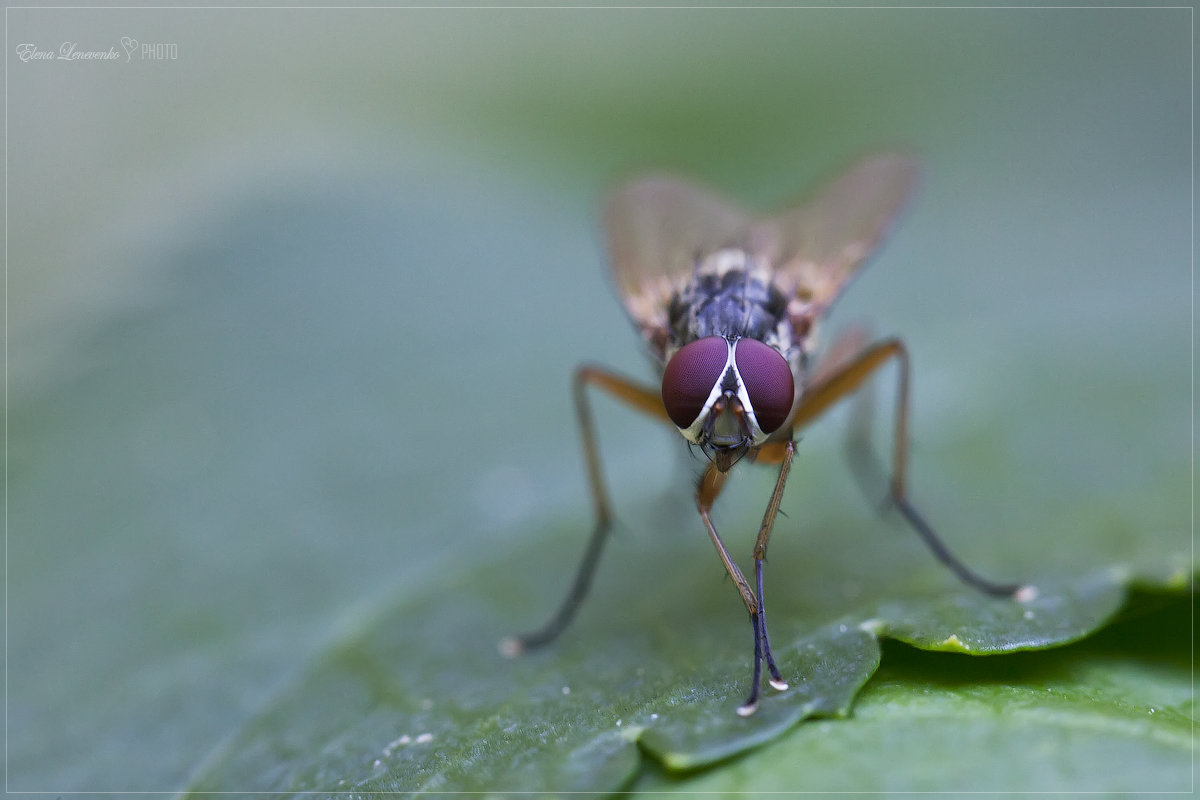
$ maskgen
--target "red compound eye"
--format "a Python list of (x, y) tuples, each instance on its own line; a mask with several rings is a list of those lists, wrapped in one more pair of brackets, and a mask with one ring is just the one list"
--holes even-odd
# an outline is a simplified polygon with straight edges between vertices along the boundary
[(734, 355), (736, 365), (760, 428), (765, 433), (774, 432), (786, 422), (794, 399), (794, 383), (791, 369), (786, 359), (772, 347), (753, 339), (739, 339), (736, 344)]
[(700, 414), (713, 389), (721, 379), (727, 363), (728, 345), (723, 336), (711, 336), (694, 341), (681, 348), (669, 361), (664, 372), (662, 384), (662, 396), (668, 415), (679, 428), (689, 428)]

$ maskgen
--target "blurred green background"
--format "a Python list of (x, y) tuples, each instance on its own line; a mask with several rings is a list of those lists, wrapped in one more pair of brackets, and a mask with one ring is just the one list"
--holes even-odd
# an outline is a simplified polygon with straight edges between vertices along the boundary
[[(175, 790), (330, 643), (414, 585), (495, 559), (565, 516), (586, 526), (588, 508), (567, 384), (571, 368), (584, 359), (650, 375), (606, 278), (595, 209), (607, 185), (636, 169), (669, 167), (718, 186), (753, 207), (772, 208), (860, 153), (898, 145), (917, 151), (925, 165), (924, 186), (883, 253), (839, 304), (832, 325), (859, 320), (906, 338), (915, 360), (913, 485), (970, 560), (1008, 572), (1031, 561), (1047, 572), (1190, 554), (1191, 180), (1190, 9), (353, 9), (8, 9), (7, 14), (7, 788), (16, 791)], [(685, 498), (690, 472), (674, 435), (607, 405), (599, 410), (604, 454), (619, 509), (647, 509), (667, 495), (695, 535), (674, 545), (708, 555)], [(799, 517), (816, 504), (862, 505), (838, 455), (836, 421), (806, 435), (786, 505)], [(120, 54), (114, 61), (20, 60), (18, 44), (55, 52), (65, 43)], [(517, 567), (512, 583), (543, 582), (550, 603), (562, 582), (532, 562)], [(1036, 559), (1008, 546), (1012, 531), (1039, 531)], [(584, 530), (546, 557), (565, 566), (581, 548)], [(657, 521), (626, 513), (635, 548)], [(141, 45), (176, 44), (174, 60), (145, 59)]]

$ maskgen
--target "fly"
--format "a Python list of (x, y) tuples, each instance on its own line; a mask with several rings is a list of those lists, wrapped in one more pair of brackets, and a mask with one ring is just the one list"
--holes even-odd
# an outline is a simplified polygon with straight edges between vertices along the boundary
[[(568, 594), (556, 613), (542, 629), (503, 641), (502, 648), (509, 655), (553, 641), (569, 624), (588, 590), (613, 520), (588, 401), (588, 388), (600, 388), (630, 406), (676, 427), (685, 440), (701, 449), (709, 461), (697, 485), (695, 499), (700, 518), (748, 613), (753, 631), (752, 683), (748, 697), (736, 711), (745, 717), (757, 710), (764, 662), (774, 690), (789, 688), (772, 655), (765, 614), (762, 568), (796, 448), (796, 433), (841, 399), (850, 395), (880, 367), (894, 360), (899, 368), (889, 493), (892, 504), (938, 558), (965, 583), (991, 596), (1012, 596), (1020, 586), (993, 582), (975, 573), (952, 554), (907, 498), (909, 354), (900, 338), (868, 342), (859, 334), (836, 341), (822, 360), (815, 361), (817, 326), (860, 266), (875, 249), (917, 182), (916, 162), (902, 154), (879, 154), (859, 161), (803, 204), (764, 219), (753, 219), (708, 190), (672, 176), (648, 176), (625, 183), (612, 194), (605, 214), (612, 275), (622, 300), (662, 378), (659, 386), (645, 385), (597, 366), (582, 365), (574, 374), (574, 396), (596, 519), (595, 527)], [(729, 472), (742, 459), (778, 466), (778, 474), (753, 547), (754, 583), (748, 581), (728, 551), (709, 515)]]

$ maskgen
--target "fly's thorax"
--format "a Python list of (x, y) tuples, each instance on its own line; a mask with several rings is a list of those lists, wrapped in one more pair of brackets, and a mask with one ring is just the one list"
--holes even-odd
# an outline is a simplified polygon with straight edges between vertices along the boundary
[(797, 380), (801, 376), (810, 347), (811, 326), (800, 332), (794, 328), (793, 301), (773, 280), (774, 271), (766, 259), (739, 248), (727, 248), (716, 252), (698, 261), (690, 280), (674, 293), (668, 306), (668, 339), (661, 351), (664, 366), (686, 344), (710, 336), (721, 336), (732, 339), (747, 338), (760, 341), (782, 354), (791, 366)]
[(673, 297), (668, 310), (668, 316), (673, 344), (681, 346), (693, 340), (715, 335), (756, 338), (762, 340), (786, 313), (787, 299), (771, 282), (771, 270), (765, 261), (739, 249), (724, 249), (716, 252), (697, 262), (691, 278)]

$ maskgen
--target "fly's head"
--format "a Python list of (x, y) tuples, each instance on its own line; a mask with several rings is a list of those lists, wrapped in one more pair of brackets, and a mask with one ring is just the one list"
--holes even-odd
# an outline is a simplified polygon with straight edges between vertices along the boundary
[(788, 421), (794, 398), (794, 380), (790, 364), (777, 350), (755, 339), (718, 336), (707, 336), (684, 345), (669, 360), (663, 374), (662, 397), (669, 416), (687, 440), (698, 445), (721, 472), (727, 471), (752, 448), (760, 445)]

